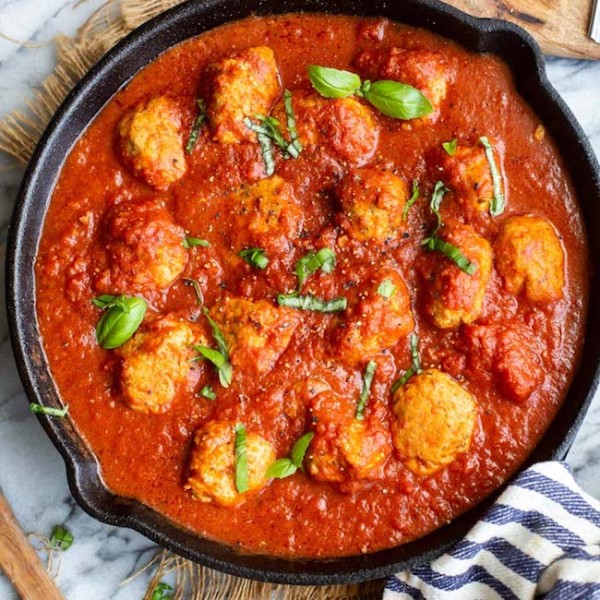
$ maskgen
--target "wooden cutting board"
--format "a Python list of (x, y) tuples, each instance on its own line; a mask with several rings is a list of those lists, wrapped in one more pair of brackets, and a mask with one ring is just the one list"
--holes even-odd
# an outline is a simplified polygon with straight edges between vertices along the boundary
[(593, 0), (444, 0), (449, 4), (477, 17), (499, 18), (514, 22), (530, 32), (537, 40), (545, 54), (568, 57), (600, 60), (600, 45), (587, 36), (593, 7)]

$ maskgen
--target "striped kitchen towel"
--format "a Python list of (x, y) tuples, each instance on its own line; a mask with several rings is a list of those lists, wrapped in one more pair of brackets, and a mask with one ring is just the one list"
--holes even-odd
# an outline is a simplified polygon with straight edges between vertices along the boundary
[(536, 464), (518, 476), (485, 515), (452, 550), (431, 563), (398, 573), (387, 581), (383, 600), (417, 599), (470, 600), (512, 599), (517, 600), (539, 599), (552, 600), (600, 600), (600, 503), (579, 488), (566, 464), (557, 461)]

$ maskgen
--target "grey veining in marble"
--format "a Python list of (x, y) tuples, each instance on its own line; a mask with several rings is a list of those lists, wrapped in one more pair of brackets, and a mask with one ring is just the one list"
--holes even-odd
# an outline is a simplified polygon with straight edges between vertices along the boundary
[[(128, 600), (142, 597), (147, 579), (140, 580), (126, 587), (119, 588), (119, 583), (143, 564), (151, 555), (154, 544), (133, 531), (112, 527), (95, 521), (77, 506), (69, 493), (62, 460), (29, 410), (16, 372), (8, 338), (4, 300), (4, 259), (7, 224), (22, 172), (17, 168), (10, 168), (11, 161), (0, 155), (0, 471), (0, 484), (24, 530), (48, 534), (55, 524), (64, 522), (75, 536), (75, 544), (64, 555), (58, 582), (68, 600), (91, 600), (99, 599)], [(21, 40), (46, 41), (58, 32), (72, 34), (103, 0), (70, 1), (66, 0), (0, 0), (0, 32)], [(600, 151), (600, 63), (549, 58), (547, 62), (549, 77), (576, 115), (590, 139), (597, 155)], [(14, 108), (22, 108), (34, 89), (51, 70), (55, 59), (52, 45), (26, 49), (0, 38), (0, 118)], [(597, 395), (568, 458), (579, 483), (595, 497), (600, 498), (600, 444), (600, 399)], [(0, 598), (8, 600), (16, 598), (5, 578), (0, 575)]]

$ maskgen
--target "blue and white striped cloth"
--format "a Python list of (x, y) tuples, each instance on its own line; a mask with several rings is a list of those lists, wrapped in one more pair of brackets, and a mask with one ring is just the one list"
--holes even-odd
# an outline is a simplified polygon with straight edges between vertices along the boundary
[(387, 581), (383, 600), (417, 599), (422, 600), (509, 600), (543, 599), (548, 600), (600, 600), (600, 503), (582, 491), (575, 482), (567, 465), (556, 461), (536, 464), (518, 476), (485, 515), (452, 550), (431, 563), (398, 573)]

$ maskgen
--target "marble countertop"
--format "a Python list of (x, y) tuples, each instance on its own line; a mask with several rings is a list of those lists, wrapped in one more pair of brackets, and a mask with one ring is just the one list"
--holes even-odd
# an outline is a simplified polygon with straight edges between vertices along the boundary
[[(135, 532), (106, 525), (94, 520), (80, 509), (69, 492), (63, 461), (29, 410), (15, 366), (9, 342), (4, 295), (4, 260), (8, 222), (22, 173), (8, 158), (0, 154), (0, 304), (0, 484), (24, 530), (48, 535), (54, 525), (64, 523), (75, 536), (75, 544), (63, 556), (58, 582), (67, 600), (85, 600), (100, 598), (123, 600), (142, 597), (148, 580), (144, 576), (125, 587), (119, 587), (120, 582), (134, 572), (151, 557), (156, 548), (152, 542)], [(45, 42), (58, 33), (72, 34), (103, 1), (93, 0), (0, 0), (0, 32), (18, 40)], [(17, 108), (24, 108), (25, 102), (54, 65), (55, 57), (52, 44), (23, 47), (0, 37), (0, 117)], [(591, 141), (596, 153), (600, 156), (600, 63), (548, 58), (547, 65), (549, 78), (574, 112)], [(583, 489), (600, 499), (600, 444), (600, 393), (595, 399), (567, 459)], [(11, 600), (16, 597), (7, 580), (0, 575), (0, 598)]]

